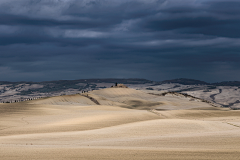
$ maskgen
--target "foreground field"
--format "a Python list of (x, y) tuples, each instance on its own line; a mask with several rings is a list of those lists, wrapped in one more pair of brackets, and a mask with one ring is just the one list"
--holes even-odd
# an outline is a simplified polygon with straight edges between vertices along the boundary
[[(205, 103), (201, 102), (190, 101), (186, 98), (170, 96), (166, 97), (156, 96), (132, 89), (107, 89), (91, 92), (84, 96), (80, 95), (65, 96), (55, 97), (26, 102), (7, 104), (0, 104), (0, 151), (1, 159), (91, 159), (178, 159), (239, 159), (240, 155), (240, 112), (221, 108), (214, 108)], [(92, 97), (102, 105), (97, 105), (88, 97)]]

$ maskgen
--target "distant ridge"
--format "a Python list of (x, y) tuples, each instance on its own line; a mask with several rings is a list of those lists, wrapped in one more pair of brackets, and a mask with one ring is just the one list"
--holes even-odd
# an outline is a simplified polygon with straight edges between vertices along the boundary
[(49, 83), (62, 84), (70, 83), (74, 84), (79, 83), (123, 83), (134, 84), (138, 84), (153, 83), (153, 81), (145, 79), (137, 78), (120, 79), (116, 78), (106, 78), (104, 79), (86, 79), (68, 80), (62, 80), (44, 81), (40, 82), (24, 81), (14, 82), (4, 81), (0, 81), (0, 84), (18, 84), (22, 83), (33, 84), (45, 84)]
[(240, 81), (226, 81), (222, 82), (212, 83), (212, 85), (221, 86), (240, 86)]
[[(65, 95), (72, 95), (76, 94), (83, 93), (94, 90), (100, 90), (105, 88), (109, 88), (115, 84), (121, 84), (129, 87), (130, 88), (152, 90), (159, 90), (157, 91), (166, 90), (178, 92), (197, 91), (203, 95), (208, 94), (209, 99), (215, 100), (215, 96), (222, 93), (222, 88), (219, 88), (219, 86), (226, 86), (225, 88), (232, 88), (233, 99), (234, 97), (236, 102), (227, 104), (232, 106), (239, 103), (239, 98), (240, 81), (229, 81), (214, 83), (208, 83), (203, 81), (192, 79), (183, 78), (161, 81), (158, 82), (145, 79), (135, 78), (126, 79), (108, 78), (105, 79), (90, 79), (68, 80), (47, 81), (41, 82), (14, 82), (0, 81), (0, 103), (10, 103), (38, 99), (42, 97), (47, 97)], [(170, 83), (172, 85), (166, 85)], [(220, 104), (223, 104), (222, 100)]]
[(207, 85), (222, 86), (240, 86), (240, 81), (227, 81), (212, 83), (206, 83), (208, 82), (192, 79), (182, 78), (178, 78), (180, 79), (167, 80), (159, 82), (161, 84), (177, 83), (179, 84), (186, 85)]
[(191, 79), (181, 78), (178, 79), (168, 80), (166, 80), (161, 82), (162, 84), (177, 83), (185, 85), (209, 85), (209, 83), (203, 81)]
[(76, 86), (76, 84), (81, 83), (91, 84), (92, 83), (111, 83), (116, 84), (114, 83), (131, 84), (142, 84), (153, 83), (156, 85), (174, 83), (176, 83), (184, 85), (205, 85), (224, 86), (240, 86), (240, 81), (227, 81), (211, 83), (206, 83), (208, 82), (193, 79), (181, 78), (169, 80), (160, 81), (158, 82), (145, 79), (137, 78), (130, 78), (126, 79), (120, 78), (107, 78), (103, 79), (88, 79), (68, 80), (62, 80), (46, 81), (40, 82), (22, 81), (16, 82), (4, 81), (0, 81), (0, 85), (10, 85), (27, 84), (36, 84), (45, 85), (49, 86), (46, 88), (52, 88), (52, 87), (53, 86), (57, 86), (53, 88), (57, 89), (55, 88), (61, 89), (59, 88), (65, 89), (69, 87), (70, 88), (77, 88), (80, 86)]

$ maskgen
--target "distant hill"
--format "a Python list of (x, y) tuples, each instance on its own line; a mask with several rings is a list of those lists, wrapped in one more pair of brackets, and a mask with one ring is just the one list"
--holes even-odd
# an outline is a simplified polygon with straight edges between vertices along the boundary
[(240, 86), (240, 81), (226, 81), (222, 82), (212, 83), (212, 85), (221, 86)]
[(212, 83), (208, 83), (203, 81), (192, 79), (183, 78), (168, 80), (166, 80), (158, 82), (145, 79), (135, 78), (124, 79), (112, 78), (108, 78), (104, 79), (88, 79), (68, 80), (61, 80), (53, 81), (33, 82), (21, 81), (17, 82), (1, 81), (0, 80), (0, 85), (13, 85), (13, 87), (19, 84), (38, 84), (46, 86), (52, 86), (49, 88), (53, 88), (54, 85), (57, 88), (62, 88), (63, 85), (65, 87), (62, 89), (71, 88), (79, 88), (79, 86), (74, 86), (80, 83), (90, 84), (95, 83), (111, 83), (116, 84), (114, 83), (131, 84), (142, 84), (153, 83), (156, 85), (174, 83), (176, 83), (184, 85), (206, 85), (225, 86), (240, 86), (240, 81), (227, 81)]
[(168, 80), (166, 80), (161, 82), (162, 84), (177, 83), (185, 85), (208, 85), (209, 83), (203, 81), (191, 79), (181, 78), (178, 79)]
[(30, 84), (44, 84), (42, 85), (49, 84), (69, 84), (86, 83), (117, 83), (134, 84), (141, 84), (150, 83), (154, 82), (146, 79), (135, 78), (125, 79), (110, 78), (108, 79), (87, 79), (69, 80), (62, 80), (52, 81), (34, 82), (28, 82), (26, 81), (18, 82), (0, 81), (0, 85), (5, 84), (19, 84), (23, 83)]
[(222, 86), (240, 86), (240, 81), (226, 81), (213, 83), (209, 83), (202, 81), (193, 79), (179, 78), (180, 79), (166, 80), (159, 83), (162, 84), (177, 83), (185, 85), (207, 85)]
[[(211, 93), (211, 90), (218, 89), (218, 86), (236, 86), (240, 88), (240, 81), (230, 81), (214, 83), (208, 83), (203, 81), (192, 79), (182, 78), (162, 81), (158, 82), (145, 79), (141, 79), (135, 78), (127, 79), (107, 78), (105, 79), (90, 79), (68, 80), (49, 81), (39, 82), (16, 82), (0, 81), (0, 102), (6, 102), (4, 103), (10, 102), (23, 101), (35, 98), (44, 97), (49, 97), (63, 95), (72, 95), (94, 90), (99, 90), (104, 88), (108, 88), (116, 84), (123, 84), (130, 88), (140, 89), (155, 90), (166, 90), (178, 92), (195, 91), (199, 91), (200, 94), (204, 95), (203, 98), (208, 92), (210, 99), (216, 95), (221, 93)], [(239, 89), (234, 87), (234, 92), (230, 93), (234, 96), (231, 97), (237, 97), (240, 95), (234, 93)], [(164, 84), (170, 84), (172, 83), (177, 84), (175, 85), (161, 85)], [(235, 98), (237, 104), (239, 99)], [(222, 89), (219, 89), (219, 92), (222, 92)], [(177, 85), (178, 84), (183, 84), (181, 85)]]
[[(0, 81), (0, 85), (7, 85), (7, 87), (4, 87), (1, 91), (0, 89), (0, 94), (5, 92), (8, 90), (16, 90), (19, 92), (15, 94), (22, 95), (29, 95), (35, 93), (50, 93), (55, 92), (53, 93), (61, 92), (68, 89), (74, 89), (79, 91), (93, 89), (97, 89), (102, 87), (97, 87), (96, 83), (111, 83), (114, 85), (115, 83), (130, 84), (141, 84), (152, 83), (154, 82), (149, 80), (143, 79), (139, 79), (135, 78), (129, 79), (117, 79), (111, 78), (113, 79), (108, 78), (110, 79), (89, 79), (69, 80), (48, 81), (40, 82), (14, 82)], [(27, 86), (34, 86), (35, 84), (35, 87), (30, 88)]]

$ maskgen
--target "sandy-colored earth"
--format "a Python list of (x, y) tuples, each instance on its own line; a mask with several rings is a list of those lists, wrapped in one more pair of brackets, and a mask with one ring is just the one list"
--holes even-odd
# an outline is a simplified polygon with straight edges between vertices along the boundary
[(63, 159), (130, 159), (136, 160), (143, 159), (214, 159), (218, 160), (229, 159), (240, 159), (240, 112), (222, 108), (214, 108), (205, 103), (201, 102), (190, 101), (186, 98), (170, 96), (163, 97), (148, 94), (139, 90), (129, 89), (111, 88), (87, 93), (89, 97), (96, 99), (101, 105), (97, 105), (88, 98), (81, 95), (64, 96), (48, 98), (25, 102), (6, 104), (0, 104), (0, 159), (24, 160), (27, 159), (52, 159), (56, 160)]

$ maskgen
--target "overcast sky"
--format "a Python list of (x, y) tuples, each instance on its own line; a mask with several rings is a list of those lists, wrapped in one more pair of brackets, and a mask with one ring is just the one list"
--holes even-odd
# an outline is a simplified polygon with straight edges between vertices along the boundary
[(0, 0), (0, 81), (38, 81), (68, 79), (103, 78), (144, 78), (158, 81), (177, 78), (192, 78), (212, 82), (232, 80), (240, 80), (240, 0), (234, 0)]

